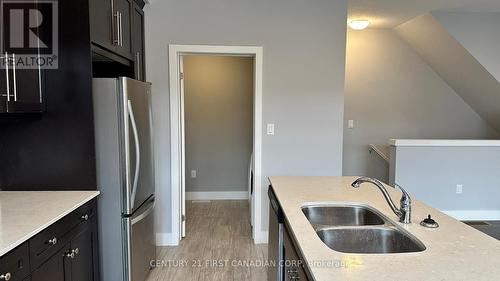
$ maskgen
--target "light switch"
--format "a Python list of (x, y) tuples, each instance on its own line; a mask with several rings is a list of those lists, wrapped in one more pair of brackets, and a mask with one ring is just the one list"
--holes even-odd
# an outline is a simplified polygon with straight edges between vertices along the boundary
[(268, 124), (267, 125), (267, 135), (274, 135), (275, 133), (275, 125), (271, 123), (270, 123)]
[(348, 120), (348, 127), (349, 129), (353, 129), (354, 127), (354, 120)]
[(457, 184), (456, 187), (456, 194), (462, 194), (463, 192), (463, 185), (459, 184)]
[(191, 170), (191, 178), (196, 178), (197, 176), (197, 171), (195, 170)]

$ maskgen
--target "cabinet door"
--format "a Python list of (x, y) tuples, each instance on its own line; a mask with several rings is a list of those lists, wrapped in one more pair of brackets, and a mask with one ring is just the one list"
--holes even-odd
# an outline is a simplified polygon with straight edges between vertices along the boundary
[(114, 5), (115, 11), (119, 13), (119, 16), (117, 24), (117, 32), (119, 35), (119, 41), (116, 50), (117, 53), (127, 58), (132, 59), (132, 54), (131, 31), (131, 15), (133, 8), (133, 0), (114, 0)]
[[(42, 111), (41, 103), (43, 102), (42, 73), (41, 67), (36, 65), (36, 61), (42, 62), (39, 53), (43, 52), (40, 48), (22, 45), (9, 44), (7, 38), (12, 38), (11, 29), (18, 28), (15, 24), (11, 26), (9, 19), (1, 19), (9, 22), (1, 27), (1, 35), (0, 62), (1, 66), (0, 71), (0, 112), (18, 113), (29, 112), (38, 112)], [(32, 32), (40, 35), (45, 33), (46, 28), (32, 28)], [(11, 10), (18, 7), (10, 6)], [(8, 4), (15, 5), (12, 1)], [(20, 37), (18, 35), (13, 37)]]
[(90, 0), (89, 3), (91, 40), (92, 40), (94, 44), (100, 45), (102, 47), (113, 51), (115, 47), (114, 42), (116, 34), (113, 29), (113, 20), (114, 20), (112, 8), (112, 0)]
[(304, 266), (305, 266), (303, 262), (297, 253), (295, 247), (289, 234), (287, 230), (285, 230), (284, 236), (284, 240), (285, 254), (284, 252), (285, 260), (285, 276), (284, 281), (297, 281), (301, 280), (303, 281), (308, 280), (307, 276), (304, 270)]
[(131, 34), (132, 38), (132, 50), (134, 57), (134, 67), (135, 79), (139, 80), (146, 81), (145, 72), (145, 64), (144, 41), (144, 13), (142, 9), (134, 2), (134, 8), (132, 14), (132, 30)]
[(30, 274), (29, 255), (28, 245), (29, 244), (25, 243), (20, 246), (6, 254), (0, 257), (0, 280), (5, 280), (9, 278), (10, 281), (20, 281)]
[(32, 281), (68, 281), (68, 275), (70, 268), (70, 263), (68, 258), (65, 257), (68, 251), (69, 245), (68, 245), (55, 254), (37, 269), (33, 271), (32, 276)]
[(75, 252), (74, 258), (71, 259), (71, 281), (93, 281), (93, 268), (94, 263), (93, 253), (94, 243), (92, 233), (92, 228), (85, 226), (80, 233), (73, 238), (71, 242), (71, 250)]

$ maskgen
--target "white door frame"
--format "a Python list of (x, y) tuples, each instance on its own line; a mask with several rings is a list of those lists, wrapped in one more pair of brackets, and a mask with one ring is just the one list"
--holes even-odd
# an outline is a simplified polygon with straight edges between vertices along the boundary
[(254, 191), (253, 196), (254, 202), (253, 219), (253, 236), (255, 244), (267, 242), (267, 232), (263, 232), (261, 227), (262, 195), (261, 163), (262, 155), (262, 84), (263, 62), (263, 48), (255, 46), (220, 46), (198, 45), (169, 45), (169, 71), (170, 93), (170, 121), (171, 143), (171, 212), (171, 226), (174, 245), (178, 245), (181, 239), (181, 202), (182, 198), (181, 185), (182, 179), (185, 175), (182, 174), (182, 137), (181, 114), (180, 67), (180, 56), (188, 54), (207, 55), (231, 55), (250, 56), (254, 58), (254, 114), (253, 123), (254, 181)]

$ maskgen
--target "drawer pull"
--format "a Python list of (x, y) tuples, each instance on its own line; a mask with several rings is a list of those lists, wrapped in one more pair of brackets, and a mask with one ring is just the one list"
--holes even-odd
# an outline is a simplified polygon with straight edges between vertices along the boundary
[(82, 215), (81, 218), (82, 220), (87, 221), (89, 218), (88, 214), (84, 214), (86, 215)]
[(288, 275), (288, 279), (291, 280), (298, 280), (300, 279), (298, 269), (291, 269), (287, 270)]
[(77, 256), (76, 255), (80, 254), (79, 253), (79, 248), (78, 248), (71, 250), (64, 255), (68, 258), (73, 259)]
[(50, 245), (56, 245), (57, 243), (57, 238), (55, 237), (51, 239), (49, 239), (47, 243)]
[(2, 274), (0, 276), (0, 280), (6, 280), (6, 281), (10, 280), (12, 276), (10, 272), (6, 272), (8, 273)]

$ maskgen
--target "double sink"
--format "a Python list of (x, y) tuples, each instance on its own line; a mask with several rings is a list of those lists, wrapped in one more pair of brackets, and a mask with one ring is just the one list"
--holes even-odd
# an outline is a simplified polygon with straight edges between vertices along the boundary
[(346, 253), (369, 254), (406, 253), (415, 252), (420, 252), (426, 249), (423, 243), (396, 224), (392, 222), (378, 211), (370, 207), (361, 205), (329, 205), (319, 204), (317, 205), (309, 205), (302, 207), (302, 211), (313, 227), (321, 240), (330, 248), (336, 251)]

